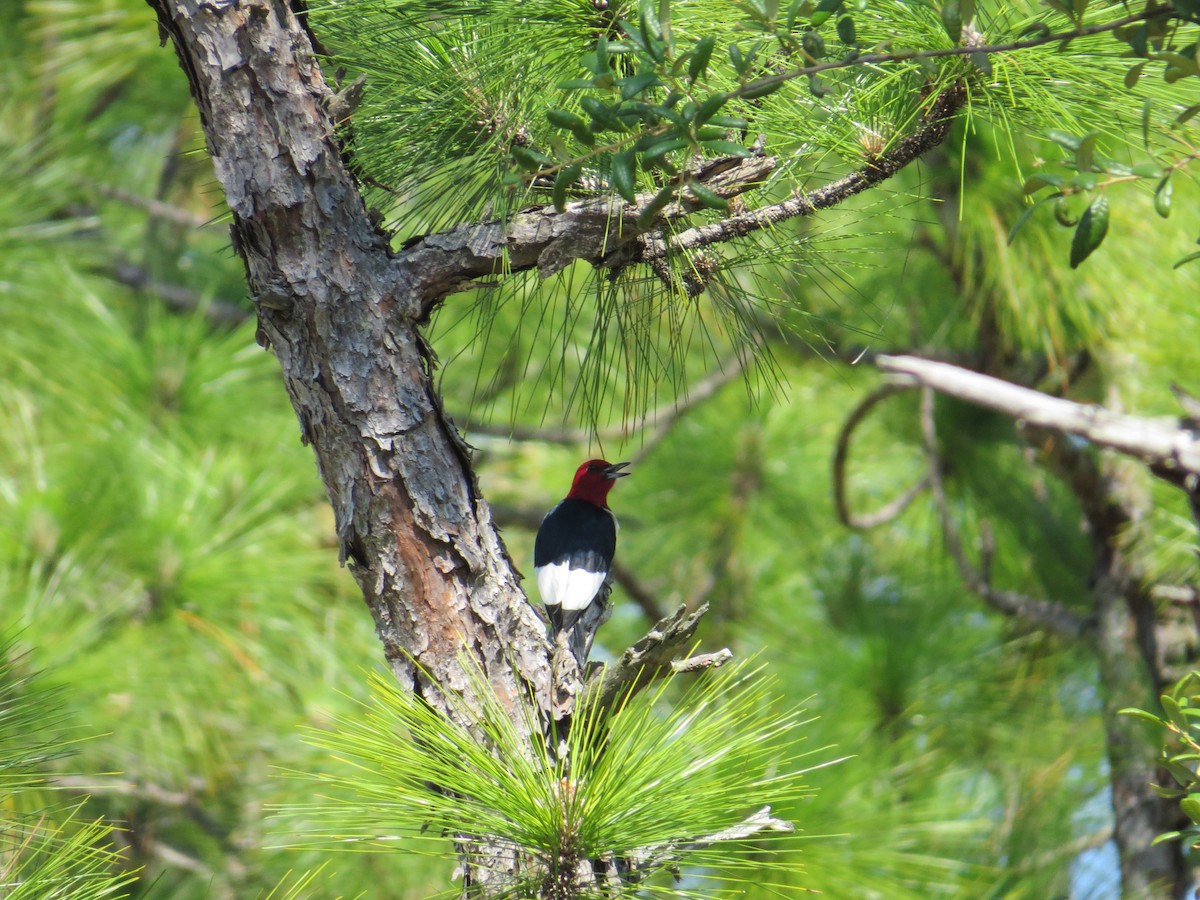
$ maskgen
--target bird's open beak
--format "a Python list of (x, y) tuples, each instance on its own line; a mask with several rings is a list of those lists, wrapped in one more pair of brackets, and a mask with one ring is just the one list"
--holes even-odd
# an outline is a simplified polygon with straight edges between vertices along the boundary
[(607, 479), (612, 480), (630, 475), (632, 473), (621, 470), (630, 465), (628, 461), (611, 464), (603, 470), (603, 474)]

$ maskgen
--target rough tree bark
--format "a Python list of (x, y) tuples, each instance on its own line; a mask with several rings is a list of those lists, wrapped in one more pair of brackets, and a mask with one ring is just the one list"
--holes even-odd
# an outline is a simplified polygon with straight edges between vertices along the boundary
[(312, 445), (335, 512), (341, 555), (360, 584), (396, 678), (449, 714), (439, 690), (470, 691), (464, 658), (476, 659), (502, 698), (525, 689), (518, 677), (544, 695), (547, 688), (547, 648), (542, 624), (529, 605), (475, 483), (465, 447), (441, 410), (430, 380), (431, 359), (417, 328), (426, 309), (411, 270), (394, 262), (386, 237), (377, 231), (342, 160), (325, 107), (331, 97), (305, 33), (285, 3), (151, 0), (163, 32), (173, 41), (197, 104), (213, 161), (233, 215), (232, 238), (244, 262), (259, 319), (259, 338), (274, 349), (305, 440)]

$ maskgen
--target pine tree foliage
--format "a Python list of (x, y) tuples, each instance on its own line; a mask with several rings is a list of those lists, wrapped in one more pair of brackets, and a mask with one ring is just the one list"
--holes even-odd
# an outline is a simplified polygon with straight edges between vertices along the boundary
[[(760, 858), (781, 835), (770, 830), (733, 838), (744, 821), (774, 803), (792, 806), (812, 796), (806, 775), (833, 762), (828, 751), (809, 747), (801, 734), (802, 710), (783, 710), (765, 673), (737, 663), (714, 676), (685, 686), (668, 677), (650, 693), (622, 698), (616, 709), (585, 708), (573, 720), (566, 754), (555, 761), (542, 743), (532, 749), (499, 700), (485, 691), (481, 708), (466, 710), (471, 730), (449, 723), (416, 696), (379, 677), (372, 680), (373, 707), (309, 739), (354, 769), (321, 775), (322, 787), (335, 797), (322, 806), (282, 810), (288, 818), (316, 820), (305, 827), (333, 846), (434, 854), (452, 859), (463, 847), (468, 855), (498, 843), (519, 859), (534, 859), (535, 871), (514, 882), (505, 896), (521, 897), (543, 890), (545, 884), (574, 885), (578, 866), (604, 862), (636, 871), (628, 896), (726, 896), (746, 874), (759, 879), (789, 875), (796, 865), (786, 856), (776, 863)], [(700, 894), (654, 877), (671, 871), (707, 885)], [(526, 725), (538, 734), (548, 727), (531, 703), (525, 707)], [(590, 889), (597, 896), (613, 896), (614, 885), (603, 882)]]
[(5, 897), (31, 900), (52, 897), (79, 900), (120, 896), (123, 887), (134, 880), (112, 840), (112, 826), (101, 818), (88, 818), (79, 804), (56, 798), (48, 780), (55, 762), (74, 754), (83, 736), (72, 724), (63, 704), (63, 689), (46, 685), (44, 675), (31, 671), (29, 657), (19, 654), (11, 635), (0, 633), (0, 787), (4, 798), (0, 803), (0, 887)]
[[(749, 212), (873, 163), (919, 129), (931, 99), (958, 84), (968, 93), (967, 119), (974, 130), (1000, 126), (1001, 151), (1019, 172), (1014, 138), (1024, 134), (1095, 135), (1102, 129), (1111, 158), (1089, 151), (1088, 184), (1068, 185), (1058, 193), (1063, 217), (1097, 186), (1091, 160), (1113, 177), (1131, 174), (1135, 130), (1114, 123), (1131, 122), (1137, 113), (1122, 92), (1094, 92), (1096, 82), (1119, 83), (1129, 64), (1091, 44), (1061, 53), (1052, 46), (1017, 52), (908, 58), (954, 47), (960, 41), (938, 9), (925, 4), (637, 3), (589, 4), (563, 0), (516, 4), (399, 4), (378, 0), (338, 0), (316, 5), (313, 14), (339, 65), (367, 78), (365, 98), (351, 129), (356, 164), (401, 240), (466, 223), (505, 218), (523, 206), (606, 195), (632, 200), (640, 191), (662, 204), (704, 188), (690, 173), (708, 161), (765, 153), (777, 163), (766, 182), (736, 199)], [(798, 273), (834, 297), (846, 290), (835, 272), (847, 263), (833, 236), (779, 225), (740, 243), (679, 250), (671, 262), (678, 276), (665, 280), (643, 264), (604, 270), (579, 264), (547, 283), (539, 273), (507, 274), (477, 298), (472, 314), (478, 339), (503, 347), (524, 384), (537, 383), (585, 421), (637, 415), (684, 389), (690, 376), (735, 360), (760, 366), (768, 384), (778, 384), (769, 336), (781, 327), (820, 345), (823, 318), (791, 283)], [(1121, 7), (1093, 4), (1077, 24), (1034, 4), (973, 4), (975, 41), (1000, 45), (1046, 30), (1096, 27), (1121, 19)], [(707, 193), (698, 212), (663, 224), (666, 237), (725, 214), (730, 201)], [(1169, 84), (1146, 77), (1139, 88), (1175, 119), (1179, 98)], [(835, 67), (807, 77), (790, 77), (827, 62)], [(887, 202), (904, 206), (920, 196), (919, 190)], [(1161, 173), (1167, 169), (1143, 152), (1141, 162)], [(859, 66), (854, 57), (899, 57)], [(1008, 282), (1008, 294), (1024, 293), (1023, 284)], [(996, 223), (1007, 232), (1021, 215)]]

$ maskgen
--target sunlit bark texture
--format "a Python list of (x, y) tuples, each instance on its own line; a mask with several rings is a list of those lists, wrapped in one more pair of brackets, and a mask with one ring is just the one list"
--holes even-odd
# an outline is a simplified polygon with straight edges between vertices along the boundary
[(276, 352), (305, 440), (313, 446), (333, 507), (342, 557), (354, 573), (374, 618), (389, 662), (399, 680), (449, 712), (441, 691), (470, 692), (464, 661), (476, 660), (503, 698), (531, 686), (544, 695), (549, 677), (543, 626), (527, 601), (474, 480), (463, 444), (442, 413), (429, 378), (430, 360), (417, 328), (422, 308), (410, 271), (393, 260), (386, 238), (377, 231), (342, 160), (325, 107), (331, 97), (305, 32), (285, 4), (266, 2), (212, 3), (164, 0), (152, 4), (187, 73), (217, 172), (233, 214), (232, 239), (245, 264), (260, 323), (259, 338)]

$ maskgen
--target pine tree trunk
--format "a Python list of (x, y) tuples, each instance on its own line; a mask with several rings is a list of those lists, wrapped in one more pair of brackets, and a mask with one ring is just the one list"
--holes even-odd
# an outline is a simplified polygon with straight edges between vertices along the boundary
[(412, 271), (394, 260), (386, 237), (374, 228), (353, 178), (344, 165), (327, 108), (330, 97), (306, 30), (286, 4), (267, 0), (152, 0), (165, 39), (173, 41), (200, 113), (211, 157), (233, 213), (232, 242), (243, 259), (258, 315), (260, 342), (274, 350), (300, 423), (300, 437), (312, 445), (335, 513), (340, 552), (359, 583), (391, 666), (401, 683), (453, 717), (445, 693), (470, 694), (466, 664), (479, 665), (502, 699), (533, 691), (543, 700), (548, 695), (549, 663), (544, 627), (527, 601), (474, 479), (465, 446), (442, 411), (430, 377), (431, 359), (418, 330), (429, 309)]

